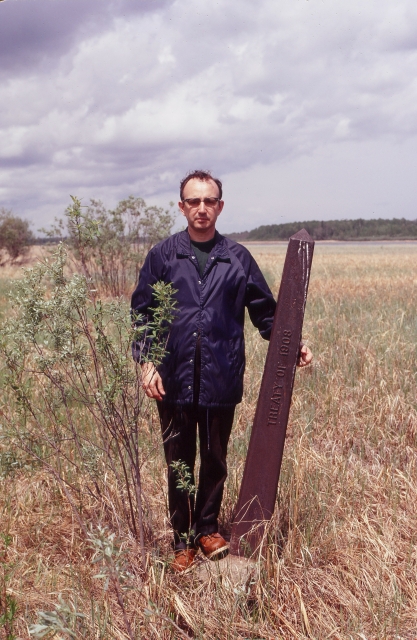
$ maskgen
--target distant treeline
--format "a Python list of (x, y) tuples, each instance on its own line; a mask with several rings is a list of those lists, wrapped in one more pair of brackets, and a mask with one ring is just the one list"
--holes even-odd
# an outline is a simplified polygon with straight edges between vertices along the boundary
[(67, 237), (65, 236), (49, 236), (47, 237), (38, 237), (34, 238), (31, 244), (38, 245), (42, 245), (57, 244), (60, 242), (67, 241)]
[(417, 220), (395, 219), (379, 219), (367, 220), (363, 219), (349, 220), (314, 221), (284, 223), (284, 224), (263, 225), (249, 231), (227, 234), (231, 239), (238, 241), (264, 241), (285, 240), (303, 228), (311, 235), (314, 240), (375, 240), (410, 239), (417, 240)]

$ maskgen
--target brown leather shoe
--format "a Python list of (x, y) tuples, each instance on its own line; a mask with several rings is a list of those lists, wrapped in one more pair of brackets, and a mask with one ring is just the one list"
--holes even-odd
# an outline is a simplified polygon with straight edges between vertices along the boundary
[(218, 533), (214, 533), (206, 536), (201, 536), (198, 540), (198, 544), (202, 551), (204, 555), (208, 558), (212, 560), (219, 560), (227, 556), (229, 552), (229, 548), (227, 543), (225, 539)]
[(175, 552), (175, 557), (171, 565), (172, 569), (177, 572), (182, 572), (186, 570), (194, 564), (195, 558), (197, 551), (194, 549), (183, 549)]

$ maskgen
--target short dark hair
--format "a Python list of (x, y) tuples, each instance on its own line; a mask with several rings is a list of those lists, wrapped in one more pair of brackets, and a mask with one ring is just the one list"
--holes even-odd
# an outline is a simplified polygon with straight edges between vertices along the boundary
[(219, 179), (212, 176), (210, 171), (195, 170), (188, 173), (182, 180), (180, 184), (180, 199), (183, 200), (183, 193), (185, 185), (192, 179), (197, 179), (203, 181), (213, 180), (218, 187), (219, 191), (219, 198), (222, 199), (222, 183)]

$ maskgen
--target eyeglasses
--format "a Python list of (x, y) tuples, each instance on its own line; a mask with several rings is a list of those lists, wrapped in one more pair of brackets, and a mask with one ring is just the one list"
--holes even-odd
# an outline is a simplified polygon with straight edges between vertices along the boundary
[(208, 197), (204, 198), (191, 198), (183, 199), (183, 202), (188, 204), (191, 208), (196, 208), (200, 206), (201, 202), (204, 202), (205, 207), (211, 208), (215, 207), (217, 203), (221, 201), (221, 199), (219, 198), (211, 197)]

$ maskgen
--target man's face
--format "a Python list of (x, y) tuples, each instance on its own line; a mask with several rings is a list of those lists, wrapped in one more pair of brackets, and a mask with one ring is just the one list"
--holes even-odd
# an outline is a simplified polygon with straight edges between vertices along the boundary
[(191, 237), (194, 235), (210, 239), (214, 234), (216, 221), (222, 210), (224, 205), (224, 201), (219, 201), (213, 206), (207, 206), (204, 202), (204, 198), (219, 198), (219, 188), (213, 180), (202, 181), (194, 178), (186, 183), (183, 192), (183, 196), (184, 200), (191, 198), (197, 198), (201, 199), (199, 206), (193, 206), (186, 202), (179, 201), (178, 205), (188, 222), (188, 226)]

